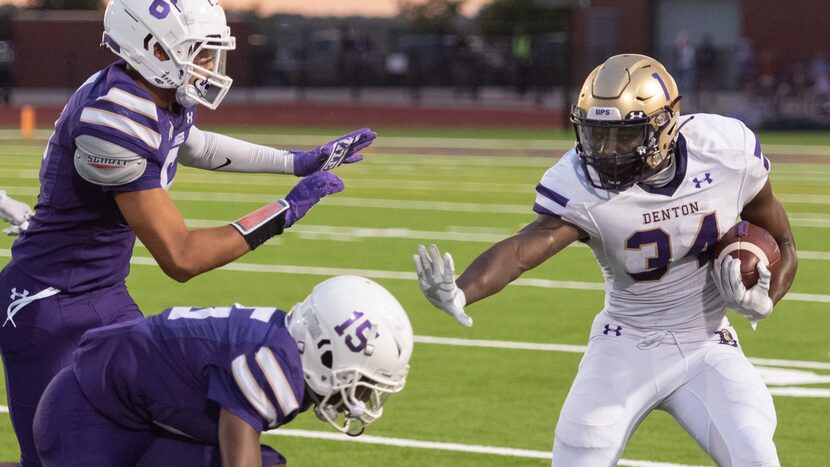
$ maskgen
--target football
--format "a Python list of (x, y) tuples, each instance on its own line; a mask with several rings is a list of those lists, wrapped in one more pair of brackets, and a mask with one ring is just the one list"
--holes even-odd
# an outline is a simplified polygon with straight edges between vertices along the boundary
[(741, 221), (724, 234), (717, 243), (714, 257), (716, 266), (720, 265), (724, 258), (728, 255), (741, 261), (741, 268), (742, 282), (747, 289), (755, 285), (758, 279), (756, 265), (760, 260), (770, 271), (774, 276), (780, 259), (780, 251), (777, 243), (770, 233), (761, 227), (745, 221)]

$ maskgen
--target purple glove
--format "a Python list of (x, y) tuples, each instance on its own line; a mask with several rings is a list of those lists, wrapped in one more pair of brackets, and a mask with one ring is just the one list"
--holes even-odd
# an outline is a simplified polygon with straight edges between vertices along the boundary
[(284, 200), (289, 203), (289, 208), (285, 215), (284, 228), (288, 228), (301, 218), (324, 196), (340, 192), (345, 188), (344, 183), (335, 174), (328, 172), (315, 172), (301, 180), (289, 193)]
[(357, 152), (371, 145), (377, 134), (366, 127), (352, 132), (315, 149), (307, 152), (299, 151), (292, 151), (294, 158), (293, 173), (298, 176), (305, 176), (318, 171), (328, 171), (334, 169), (342, 163), (350, 164), (362, 160), (363, 156)]

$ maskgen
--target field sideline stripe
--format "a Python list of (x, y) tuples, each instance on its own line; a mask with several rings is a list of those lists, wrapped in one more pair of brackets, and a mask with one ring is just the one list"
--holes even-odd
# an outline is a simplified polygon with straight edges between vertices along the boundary
[[(399, 447), (448, 451), (538, 459), (551, 459), (551, 451), (542, 451), (456, 443), (426, 441), (367, 435), (362, 435), (358, 437), (349, 437), (339, 433), (325, 432), (307, 430), (287, 429), (281, 428), (264, 432), (266, 435), (324, 440)], [(638, 460), (620, 459), (618, 465), (632, 467), (702, 467), (683, 464), (668, 463)]]
[[(412, 272), (377, 270), (350, 268), (319, 267), (232, 262), (218, 269), (224, 270), (248, 272), (294, 274), (319, 276), (357, 275), (375, 279), (406, 280), (413, 281), (417, 280), (416, 274)], [(602, 283), (574, 281), (564, 281), (530, 278), (520, 278), (510, 284), (512, 286), (522, 286), (552, 289), (589, 290), (604, 291), (606, 286)], [(783, 300), (819, 303), (830, 303), (830, 295), (795, 293), (788, 293)], [(133, 256), (130, 262), (134, 265), (151, 266), (159, 266), (152, 257)], [(9, 249), (0, 249), (0, 257), (10, 257), (11, 253)]]

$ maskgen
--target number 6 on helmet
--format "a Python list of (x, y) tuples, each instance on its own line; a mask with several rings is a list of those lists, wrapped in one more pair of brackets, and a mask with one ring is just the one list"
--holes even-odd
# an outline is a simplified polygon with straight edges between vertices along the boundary
[(132, 2), (125, 0), (110, 0), (105, 13), (102, 44), (124, 60), (152, 85), (166, 89), (176, 89), (176, 99), (184, 108), (200, 104), (212, 109), (216, 109), (231, 87), (233, 80), (225, 74), (226, 52), (235, 49), (235, 38), (231, 36), (224, 12), (217, 0), (155, 0), (151, 2)]

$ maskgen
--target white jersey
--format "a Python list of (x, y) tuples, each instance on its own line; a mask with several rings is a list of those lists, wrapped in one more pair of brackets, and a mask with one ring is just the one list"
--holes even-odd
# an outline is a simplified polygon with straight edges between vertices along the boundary
[(642, 328), (678, 330), (719, 329), (725, 312), (725, 306), (709, 274), (710, 254), (720, 236), (736, 223), (744, 206), (755, 197), (767, 181), (770, 163), (762, 153), (758, 139), (744, 124), (735, 119), (709, 114), (695, 114), (682, 129), (674, 156), (676, 167), (675, 177), (665, 186), (657, 188), (639, 184), (619, 193), (594, 188), (586, 178), (581, 162), (574, 149), (568, 152), (560, 161), (546, 172), (537, 188), (535, 212), (556, 216), (584, 230), (590, 237), (588, 243), (602, 268), (606, 283), (605, 312), (622, 322)]

